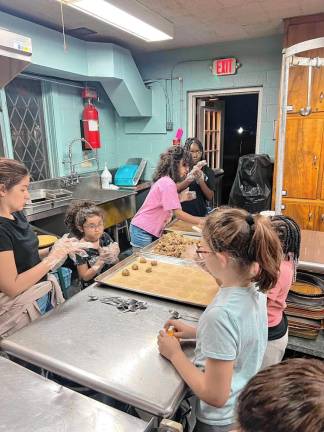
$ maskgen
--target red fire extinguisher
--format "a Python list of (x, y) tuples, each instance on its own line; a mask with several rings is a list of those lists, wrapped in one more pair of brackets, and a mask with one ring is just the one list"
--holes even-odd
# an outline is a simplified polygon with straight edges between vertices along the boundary
[(99, 117), (98, 112), (91, 100), (91, 98), (96, 98), (96, 93), (88, 88), (84, 89), (82, 94), (83, 98), (87, 98), (87, 103), (84, 108), (82, 115), (83, 133), (84, 138), (90, 145), (88, 147), (85, 142), (84, 149), (97, 149), (101, 147), (100, 141), (99, 122)]

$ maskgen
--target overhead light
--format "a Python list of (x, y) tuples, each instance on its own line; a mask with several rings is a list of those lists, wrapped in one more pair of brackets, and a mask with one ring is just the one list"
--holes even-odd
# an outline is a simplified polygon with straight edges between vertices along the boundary
[[(153, 42), (173, 39), (172, 31), (168, 31), (168, 34), (161, 30), (145, 22), (131, 14), (111, 4), (104, 0), (57, 0), (71, 7), (89, 15), (97, 19), (105, 22), (144, 40), (148, 42)], [(167, 22), (168, 27), (171, 27), (171, 23)]]
[(237, 130), (238, 134), (242, 134), (244, 131), (243, 127), (239, 127)]

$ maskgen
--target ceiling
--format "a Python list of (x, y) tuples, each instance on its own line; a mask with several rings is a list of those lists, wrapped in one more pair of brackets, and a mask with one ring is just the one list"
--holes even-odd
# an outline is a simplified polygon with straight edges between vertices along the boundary
[[(324, 0), (181, 0), (134, 0), (134, 1), (170, 21), (174, 24), (175, 36), (173, 40), (160, 42), (148, 43), (95, 19), (67, 6), (63, 8), (66, 33), (74, 34), (73, 29), (84, 28), (88, 29), (96, 33), (85, 35), (79, 35), (80, 40), (113, 42), (138, 52), (153, 51), (201, 45), (220, 42), (262, 37), (282, 33), (282, 19), (285, 18), (324, 12)], [(61, 20), (60, 5), (56, 0), (28, 0), (28, 10), (26, 10), (26, 0), (0, 0), (0, 10), (32, 21), (53, 29), (62, 30)]]

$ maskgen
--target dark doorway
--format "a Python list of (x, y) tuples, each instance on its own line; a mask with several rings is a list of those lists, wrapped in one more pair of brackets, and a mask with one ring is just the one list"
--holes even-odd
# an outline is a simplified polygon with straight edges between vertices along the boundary
[(222, 203), (227, 204), (231, 188), (235, 177), (240, 156), (255, 153), (256, 143), (257, 120), (258, 108), (258, 94), (248, 94), (244, 95), (225, 96), (225, 117), (224, 134), (223, 157), (223, 164), (224, 174), (222, 188)]
[(256, 145), (257, 122), (258, 110), (258, 99), (259, 95), (255, 93), (249, 94), (242, 94), (230, 96), (213, 96), (198, 98), (196, 107), (197, 111), (196, 133), (205, 145), (206, 151), (208, 145), (205, 141), (205, 136), (200, 132), (199, 123), (199, 108), (202, 104), (207, 108), (212, 108), (221, 105), (223, 106), (223, 113), (222, 120), (219, 124), (220, 128), (218, 132), (220, 139), (220, 160), (219, 167), (224, 169), (224, 175), (222, 179), (220, 203), (227, 205), (231, 188), (235, 177), (240, 156), (248, 154), (255, 153)]

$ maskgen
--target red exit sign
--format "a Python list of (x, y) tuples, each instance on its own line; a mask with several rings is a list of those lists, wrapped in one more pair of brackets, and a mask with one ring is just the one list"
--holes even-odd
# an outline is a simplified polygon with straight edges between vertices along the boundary
[(236, 73), (237, 66), (237, 62), (235, 58), (226, 58), (224, 59), (218, 59), (213, 61), (213, 74), (220, 76), (227, 75), (231, 75)]

